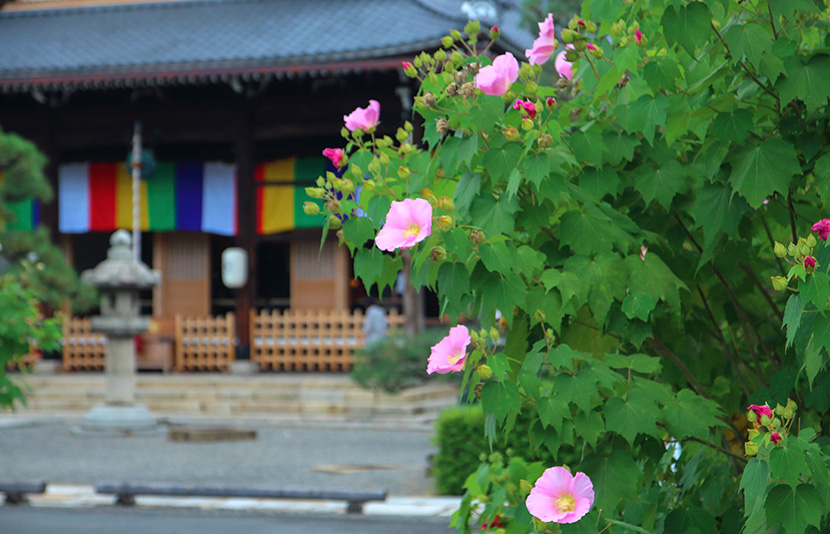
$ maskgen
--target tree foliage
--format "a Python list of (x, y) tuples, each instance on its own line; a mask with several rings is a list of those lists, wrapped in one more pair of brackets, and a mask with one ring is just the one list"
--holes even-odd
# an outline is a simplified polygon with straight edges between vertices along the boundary
[[(412, 248), (412, 283), (436, 290), (443, 315), (476, 317), (485, 329), (474, 334), (463, 386), (481, 398), (489, 442), (503, 440), (520, 413), (531, 420), (529, 446), (548, 449), (556, 458), (579, 458), (568, 466), (594, 480), (597, 503), (587, 517), (572, 525), (545, 525), (531, 519), (523, 499), (543, 467), (515, 458), (486, 463), (467, 481), (468, 494), (455, 519), (460, 532), (468, 531), (476, 513), (506, 518), (505, 532), (788, 532), (827, 532), (830, 506), (827, 470), (830, 416), (829, 325), (830, 249), (809, 231), (827, 212), (830, 177), (828, 119), (830, 62), (826, 5), (809, 0), (665, 0), (639, 1), (587, 0), (560, 38), (572, 44), (573, 80), (556, 77), (552, 59), (544, 67), (522, 64), (518, 79), (503, 98), (471, 89), (476, 73), (491, 60), (477, 22), (444, 39), (444, 49), (419, 55), (407, 71), (422, 83), (414, 108), (425, 130), (421, 146), (408, 142), (409, 123), (393, 138), (344, 131), (350, 171), (344, 179), (322, 178), (314, 192), (355, 257), (355, 272), (366, 284), (391, 285), (394, 256), (350, 240), (369, 223), (378, 232), (392, 200), (421, 197), (436, 206), (432, 236)], [(487, 334), (499, 310), (508, 324), (505, 346), (496, 345)], [(746, 405), (777, 406), (773, 419), (748, 422)], [(535, 114), (511, 105), (517, 98), (535, 103)], [(339, 194), (353, 189), (355, 179), (362, 188), (359, 200)], [(774, 242), (790, 243), (783, 254), (774, 254)]]

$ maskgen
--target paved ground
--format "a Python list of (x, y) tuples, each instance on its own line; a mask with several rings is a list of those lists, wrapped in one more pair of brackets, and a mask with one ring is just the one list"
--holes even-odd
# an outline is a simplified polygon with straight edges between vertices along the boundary
[(244, 532), (248, 534), (429, 534), (448, 532), (448, 518), (367, 517), (363, 516), (313, 516), (294, 514), (273, 515), (253, 512), (242, 513), (195, 510), (123, 509), (48, 509), (21, 507), (11, 508), (0, 509), (0, 532), (19, 534), (222, 534), (234, 532)]
[[(427, 456), (436, 449), (431, 441), (432, 430), (430, 426), (379, 427), (375, 425), (346, 423), (278, 424), (265, 421), (233, 421), (235, 425), (257, 429), (258, 439), (251, 441), (208, 443), (180, 443), (168, 441), (166, 436), (118, 438), (76, 436), (71, 431), (78, 420), (47, 418), (0, 418), (0, 479), (41, 479), (51, 482), (88, 485), (100, 480), (137, 482), (152, 481), (185, 483), (257, 485), (322, 489), (365, 490), (384, 489), (392, 496), (425, 496), (433, 494), (433, 481), (426, 476)], [(224, 422), (211, 420), (210, 425)]]

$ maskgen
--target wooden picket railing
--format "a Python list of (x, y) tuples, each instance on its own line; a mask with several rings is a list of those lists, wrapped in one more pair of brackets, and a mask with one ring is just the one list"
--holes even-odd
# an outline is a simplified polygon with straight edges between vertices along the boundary
[(190, 370), (214, 370), (227, 371), (235, 358), (235, 319), (233, 313), (229, 313), (224, 316), (188, 318), (177, 315), (175, 323), (175, 369), (180, 372)]
[(102, 334), (92, 332), (90, 318), (66, 318), (63, 324), (62, 353), (63, 367), (64, 371), (83, 370), (103, 370), (105, 366), (106, 352), (106, 337)]
[[(296, 311), (286, 310), (282, 313), (276, 310), (256, 312), (252, 310), (250, 317), (250, 356), (252, 361), (258, 363), (263, 370), (344, 371), (351, 369), (354, 350), (364, 347), (363, 323), (365, 317), (359, 310), (355, 312), (323, 310), (313, 311)], [(403, 324), (403, 317), (393, 310), (386, 316), (390, 329)]]

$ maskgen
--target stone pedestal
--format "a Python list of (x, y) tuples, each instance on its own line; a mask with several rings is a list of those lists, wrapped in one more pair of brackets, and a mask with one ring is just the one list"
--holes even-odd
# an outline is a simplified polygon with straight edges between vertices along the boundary
[(142, 405), (112, 405), (108, 404), (93, 407), (83, 418), (80, 426), (74, 432), (78, 435), (121, 436), (144, 435), (155, 435), (162, 434), (164, 430), (158, 424), (157, 419)]

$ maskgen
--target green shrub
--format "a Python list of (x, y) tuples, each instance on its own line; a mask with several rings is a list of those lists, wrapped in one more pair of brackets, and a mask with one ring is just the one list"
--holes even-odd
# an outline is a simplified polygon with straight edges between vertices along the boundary
[(426, 330), (412, 337), (393, 332), (370, 347), (356, 352), (354, 368), (351, 374), (354, 381), (365, 387), (377, 387), (389, 392), (393, 392), (422, 383), (427, 377), (426, 368), (431, 346), (439, 342), (447, 333), (447, 328)]
[[(480, 464), (481, 454), (489, 455), (491, 451), (484, 432), (485, 418), (479, 404), (452, 408), (442, 411), (435, 424), (436, 433), (435, 441), (440, 451), (433, 457), (432, 465), (436, 488), (440, 494), (459, 495), (464, 492), (463, 485), (470, 474), (476, 471)], [(493, 450), (513, 457), (520, 457), (530, 462), (540, 461), (549, 466), (565, 464), (579, 459), (572, 447), (566, 445), (557, 449), (555, 455), (546, 447), (537, 448), (530, 441), (530, 425), (539, 423), (526, 416), (520, 415), (505, 442), (493, 442)], [(558, 443), (558, 440), (546, 440), (546, 444)]]

